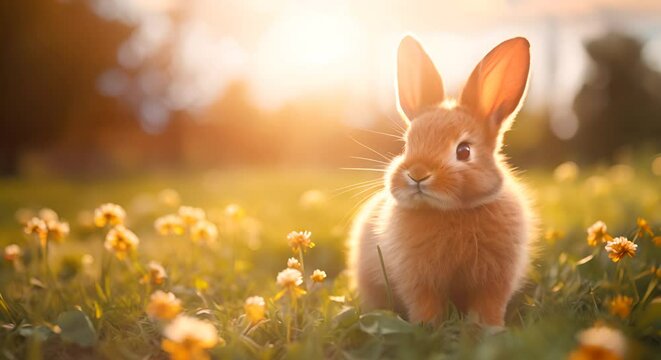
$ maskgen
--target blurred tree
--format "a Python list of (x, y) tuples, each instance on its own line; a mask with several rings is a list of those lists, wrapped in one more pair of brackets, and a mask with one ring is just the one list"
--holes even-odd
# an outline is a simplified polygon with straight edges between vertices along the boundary
[(610, 157), (622, 147), (637, 147), (651, 143), (658, 151), (661, 146), (661, 75), (649, 67), (642, 59), (641, 52), (643, 44), (638, 40), (628, 35), (619, 33), (610, 33), (587, 43), (585, 47), (587, 52), (592, 59), (594, 66), (582, 88), (577, 95), (574, 102), (574, 110), (579, 120), (579, 131), (574, 139), (579, 155), (584, 160), (592, 161)]
[(2, 49), (0, 60), (0, 125), (0, 174), (15, 174), (18, 170), (20, 154), (27, 151), (44, 149), (56, 142), (65, 142), (70, 154), (75, 154), (81, 158), (69, 160), (76, 163), (97, 160), (90, 160), (97, 144), (92, 135), (104, 128), (139, 126), (119, 110), (115, 100), (101, 97), (95, 89), (97, 77), (102, 70), (114, 64), (116, 48), (128, 34), (130, 29), (117, 23), (106, 22), (92, 13), (86, 2), (79, 1), (66, 3), (60, 1), (20, 0), (22, 1), (0, 1), (0, 42)]

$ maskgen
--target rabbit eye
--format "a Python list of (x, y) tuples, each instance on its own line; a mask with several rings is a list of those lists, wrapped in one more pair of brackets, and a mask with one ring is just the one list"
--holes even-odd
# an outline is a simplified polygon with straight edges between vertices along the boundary
[(457, 147), (456, 152), (456, 156), (458, 160), (462, 161), (466, 161), (469, 159), (470, 155), (470, 145), (466, 142), (461, 142)]

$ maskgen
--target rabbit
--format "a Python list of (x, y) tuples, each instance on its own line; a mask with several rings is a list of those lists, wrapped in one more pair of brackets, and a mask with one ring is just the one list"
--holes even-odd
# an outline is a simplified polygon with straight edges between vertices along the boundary
[(469, 78), (458, 100), (446, 99), (441, 78), (421, 44), (410, 34), (401, 39), (397, 55), (397, 106), (406, 124), (404, 153), (393, 158), (384, 175), (384, 188), (365, 203), (354, 220), (349, 240), (349, 267), (363, 310), (384, 309), (389, 305), (386, 283), (377, 249), (381, 248), (385, 271), (392, 293), (394, 310), (413, 323), (440, 324), (450, 300), (461, 311), (484, 325), (502, 328), (508, 302), (522, 284), (529, 260), (531, 244), (536, 232), (536, 217), (526, 189), (515, 176), (500, 152), (504, 133), (508, 129), (526, 93), (530, 61), (529, 41), (521, 37), (510, 39), (498, 45), (479, 62)]

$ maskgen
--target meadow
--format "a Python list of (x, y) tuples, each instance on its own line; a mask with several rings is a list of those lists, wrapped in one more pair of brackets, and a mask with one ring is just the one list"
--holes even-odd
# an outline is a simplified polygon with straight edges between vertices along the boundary
[[(345, 241), (357, 204), (374, 189), (349, 186), (377, 178), (380, 174), (333, 170), (234, 169), (194, 174), (167, 173), (103, 179), (72, 180), (0, 179), (0, 244), (5, 251), (0, 266), (0, 358), (15, 359), (167, 358), (186, 359), (222, 358), (299, 359), (337, 358), (360, 359), (394, 358), (547, 359), (652, 359), (661, 351), (661, 298), (659, 292), (661, 241), (661, 178), (651, 170), (652, 157), (646, 156), (628, 164), (581, 169), (568, 162), (551, 171), (531, 170), (522, 174), (532, 192), (542, 222), (536, 256), (525, 287), (509, 304), (506, 329), (485, 328), (451, 309), (440, 328), (408, 323), (387, 310), (364, 314), (345, 274)], [(623, 235), (637, 247), (620, 248), (607, 242)]]

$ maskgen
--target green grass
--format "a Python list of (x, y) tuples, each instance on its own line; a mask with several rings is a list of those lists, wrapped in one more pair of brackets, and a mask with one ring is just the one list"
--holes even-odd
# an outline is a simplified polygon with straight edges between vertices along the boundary
[[(506, 331), (495, 333), (450, 310), (444, 325), (436, 329), (405, 322), (389, 312), (361, 313), (345, 274), (345, 242), (353, 212), (362, 195), (353, 196), (357, 191), (336, 195), (338, 188), (375, 177), (336, 171), (306, 170), (232, 170), (201, 174), (164, 174), (102, 180), (0, 180), (0, 245), (19, 244), (25, 251), (22, 270), (7, 261), (0, 262), (0, 358), (165, 358), (161, 345), (163, 323), (148, 318), (144, 310), (155, 287), (139, 283), (142, 270), (151, 259), (161, 263), (170, 276), (161, 288), (181, 298), (185, 313), (212, 322), (226, 343), (208, 350), (213, 358), (414, 358), (561, 359), (578, 346), (575, 334), (599, 321), (621, 330), (628, 340), (630, 358), (653, 358), (661, 348), (661, 308), (658, 279), (649, 269), (660, 264), (660, 251), (648, 236), (636, 239), (638, 255), (615, 264), (609, 260), (602, 246), (593, 249), (586, 244), (586, 228), (598, 219), (607, 222), (609, 233), (634, 238), (637, 216), (647, 218), (656, 233), (661, 233), (660, 179), (650, 173), (647, 165), (633, 168), (595, 169), (583, 171), (576, 179), (557, 182), (549, 172), (532, 171), (524, 176), (536, 199), (543, 226), (542, 232), (553, 236), (539, 238), (539, 252), (526, 287), (510, 302)], [(306, 277), (317, 267), (330, 275), (324, 284), (308, 287), (308, 294), (300, 298), (291, 327), (291, 341), (287, 342), (287, 325), (291, 310), (288, 296), (276, 301), (275, 275), (286, 266), (287, 258), (293, 255), (285, 238), (291, 230), (311, 230), (316, 247), (305, 253)], [(160, 237), (152, 227), (156, 217), (177, 211), (159, 202), (158, 193), (165, 188), (177, 189), (184, 204), (205, 208), (210, 219), (220, 224), (220, 238), (214, 246), (195, 245), (186, 237)], [(107, 230), (83, 226), (90, 211), (103, 202), (120, 203), (127, 211), (127, 226), (139, 236), (140, 244), (133, 260), (119, 261), (104, 249), (103, 240)], [(36, 210), (48, 206), (71, 223), (71, 234), (65, 242), (49, 246), (49, 273), (38, 259), (35, 240), (24, 234), (14, 215), (20, 209)], [(249, 329), (243, 314), (244, 299), (253, 295), (263, 296), (267, 303), (267, 320)], [(608, 301), (618, 293), (634, 298), (632, 313), (623, 320), (609, 313)], [(246, 210), (236, 232), (230, 232), (222, 209), (233, 202)], [(328, 195), (325, 200), (309, 205), (301, 204), (301, 195), (312, 188)], [(96, 262), (86, 267), (80, 261), (84, 254), (91, 254)], [(346, 296), (344, 304), (329, 300), (329, 295)]]

